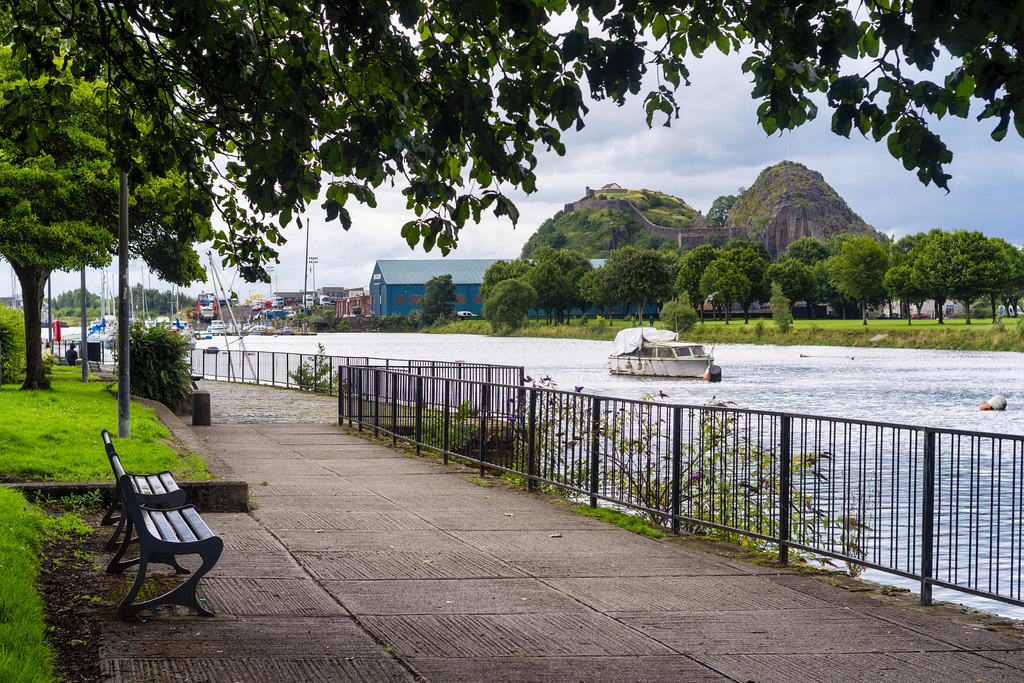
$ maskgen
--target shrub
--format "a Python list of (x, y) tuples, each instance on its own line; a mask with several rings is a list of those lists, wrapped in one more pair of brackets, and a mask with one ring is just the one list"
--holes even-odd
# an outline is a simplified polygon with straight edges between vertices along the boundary
[(24, 369), (25, 361), (26, 336), (23, 315), (19, 312), (12, 310), (6, 306), (0, 304), (0, 377), (2, 377), (2, 383), (11, 383), (15, 382)]
[(683, 332), (691, 330), (696, 324), (699, 315), (688, 301), (688, 297), (684, 294), (666, 303), (663, 307), (660, 314), (660, 319), (663, 325), (674, 332)]
[(136, 323), (130, 330), (130, 365), (131, 393), (160, 402), (176, 412), (189, 404), (191, 396), (191, 366), (189, 362), (187, 340), (173, 328), (164, 326), (148, 328)]
[(788, 331), (792, 325), (793, 319), (789, 306), (790, 302), (788, 298), (783, 295), (781, 287), (778, 283), (773, 282), (772, 287), (772, 295), (770, 301), (772, 312), (773, 321), (779, 331), (784, 333)]

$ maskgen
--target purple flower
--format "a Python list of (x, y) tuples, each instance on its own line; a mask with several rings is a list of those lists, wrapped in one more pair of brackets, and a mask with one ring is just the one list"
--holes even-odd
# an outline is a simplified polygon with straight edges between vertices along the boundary
[(516, 422), (516, 418), (514, 417), (509, 417), (507, 418), (509, 423), (513, 423)]
[(526, 376), (525, 377), (525, 381), (530, 382), (528, 381), (532, 381), (532, 377), (528, 375)]
[(576, 386), (574, 390), (578, 393), (582, 391), (584, 387), (582, 386)]
[(545, 376), (539, 381), (543, 382), (547, 382), (551, 380), (550, 376)]
[(509, 403), (514, 403), (515, 399), (514, 397), (511, 397), (507, 399)]
[(694, 481), (698, 481), (703, 478), (704, 475), (702, 473), (698, 473), (691, 476), (689, 480), (692, 482)]

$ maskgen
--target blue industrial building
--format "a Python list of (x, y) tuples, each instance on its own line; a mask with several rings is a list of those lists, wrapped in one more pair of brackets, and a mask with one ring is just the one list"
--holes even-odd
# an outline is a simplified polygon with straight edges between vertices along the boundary
[(476, 315), (482, 315), (482, 299), (480, 291), (485, 271), (500, 259), (433, 259), (429, 260), (378, 260), (375, 265), (370, 284), (371, 307), (374, 316), (408, 316), (411, 311), (419, 309), (421, 300), (425, 293), (425, 283), (432, 278), (450, 274), (456, 289), (455, 311), (468, 311)]

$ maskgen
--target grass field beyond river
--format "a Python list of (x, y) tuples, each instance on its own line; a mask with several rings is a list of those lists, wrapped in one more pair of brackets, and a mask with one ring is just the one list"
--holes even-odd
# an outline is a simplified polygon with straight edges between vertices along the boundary
[[(821, 319), (795, 321), (788, 332), (780, 332), (770, 319), (752, 320), (746, 325), (741, 317), (730, 320), (728, 325), (722, 320), (707, 320), (688, 331), (680, 333), (680, 338), (697, 342), (752, 344), (846, 346), (851, 347), (906, 348), (1024, 352), (1024, 318), (998, 320), (994, 322), (990, 319), (974, 320), (968, 326), (963, 319), (946, 320), (942, 325), (933, 319), (907, 321), (876, 319), (864, 326), (860, 320)], [(619, 330), (640, 324), (626, 320), (613, 320), (609, 326), (591, 320), (584, 324), (574, 319), (571, 325), (550, 325), (532, 320), (511, 336), (612, 340)], [(458, 334), (491, 334), (490, 325), (485, 321), (463, 321), (431, 327), (427, 332)]]

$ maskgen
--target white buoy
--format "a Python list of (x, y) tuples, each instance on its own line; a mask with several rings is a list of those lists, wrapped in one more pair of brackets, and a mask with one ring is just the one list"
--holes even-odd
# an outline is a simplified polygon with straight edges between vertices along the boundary
[(996, 395), (986, 401), (983, 401), (980, 405), (980, 410), (991, 410), (1000, 411), (1005, 410), (1007, 403), (1005, 398), (1000, 395)]

